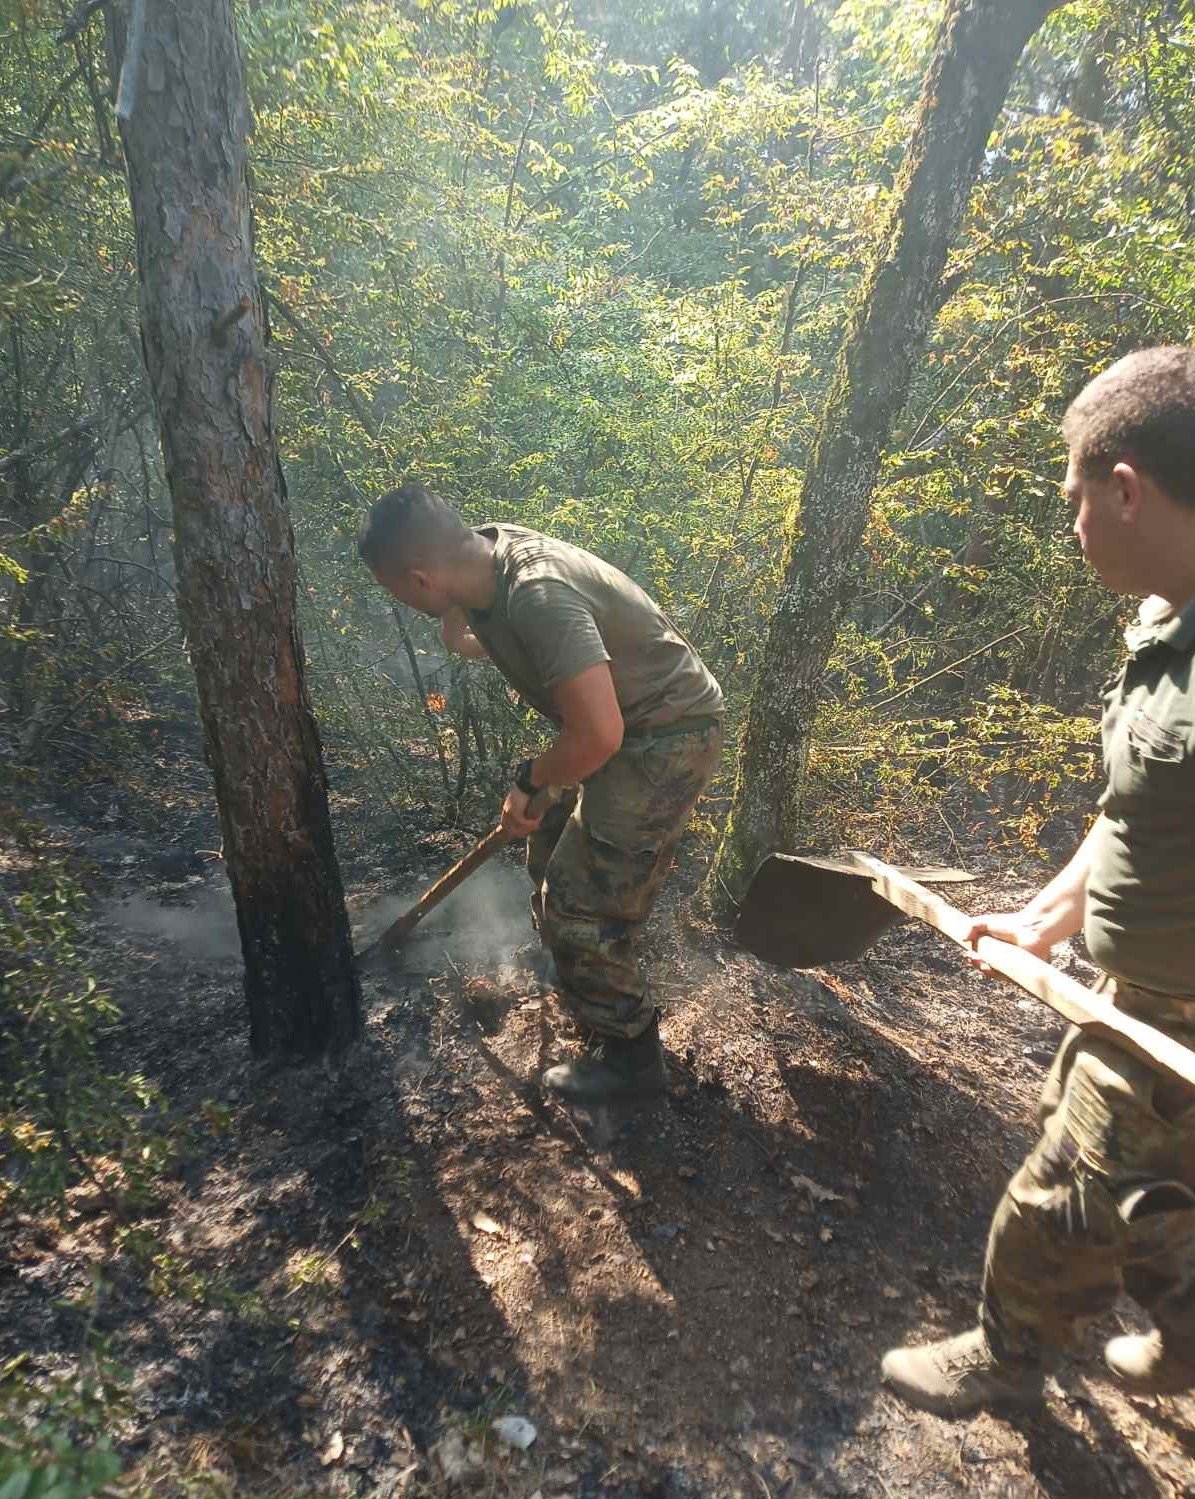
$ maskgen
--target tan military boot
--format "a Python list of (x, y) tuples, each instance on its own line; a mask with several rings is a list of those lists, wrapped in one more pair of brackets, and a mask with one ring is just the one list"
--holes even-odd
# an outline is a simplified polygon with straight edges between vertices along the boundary
[(1105, 1348), (1105, 1361), (1121, 1389), (1128, 1393), (1142, 1395), (1164, 1395), (1177, 1394), (1195, 1388), (1195, 1362), (1178, 1356), (1166, 1343), (1161, 1331), (1156, 1329), (1149, 1334), (1120, 1336), (1109, 1341)]
[(886, 1353), (881, 1366), (882, 1379), (893, 1391), (911, 1404), (944, 1416), (963, 1416), (986, 1406), (1034, 1405), (1042, 1398), (1043, 1371), (1035, 1365), (997, 1363), (982, 1329), (977, 1328), (958, 1336), (925, 1346), (897, 1348)]

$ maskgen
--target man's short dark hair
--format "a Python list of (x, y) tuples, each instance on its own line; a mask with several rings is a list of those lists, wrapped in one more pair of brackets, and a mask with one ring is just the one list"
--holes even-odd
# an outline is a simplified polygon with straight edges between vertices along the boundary
[(1152, 479), (1174, 501), (1195, 506), (1195, 347), (1169, 346), (1141, 350), (1127, 355), (1093, 380), (1072, 403), (1063, 419), (1063, 431), (1081, 474), (1106, 478), (1118, 462), (1127, 462)]
[(382, 495), (371, 508), (360, 527), (357, 546), (360, 557), (371, 569), (396, 564), (405, 568), (415, 567), (443, 560), (454, 552), (470, 532), (456, 509), (418, 480), (408, 479), (397, 488)]

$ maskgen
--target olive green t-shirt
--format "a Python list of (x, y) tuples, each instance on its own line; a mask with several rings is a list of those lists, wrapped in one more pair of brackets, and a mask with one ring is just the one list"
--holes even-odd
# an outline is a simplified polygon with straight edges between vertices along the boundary
[(496, 595), (489, 609), (469, 611), (469, 623), (489, 655), (518, 693), (544, 716), (559, 722), (552, 695), (557, 685), (598, 664), (608, 662), (626, 729), (632, 732), (662, 727), (686, 718), (722, 716), (722, 690), (697, 653), (652, 599), (626, 575), (590, 552), (531, 530), (501, 524), (480, 527), (478, 532), (494, 541)]
[(1195, 600), (1178, 615), (1161, 599), (1146, 599), (1137, 622), (1125, 633), (1130, 655), (1123, 670), (1105, 691), (1102, 731), (1104, 764), (1109, 782), (1100, 803), (1103, 816), (1097, 827), (1087, 888), (1085, 938), (1094, 962), (1124, 982), (1182, 997), (1195, 997), (1195, 668)]

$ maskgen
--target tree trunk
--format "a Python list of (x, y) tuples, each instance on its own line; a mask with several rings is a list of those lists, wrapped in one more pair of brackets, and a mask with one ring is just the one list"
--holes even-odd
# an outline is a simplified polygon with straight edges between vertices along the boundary
[(359, 991), (330, 823), (321, 748), (307, 693), (296, 603), (296, 560), (275, 433), (267, 313), (254, 265), (245, 142), (249, 111), (230, 0), (130, 0), (126, 37), (113, 35), (114, 55), (123, 58), (118, 106), (136, 233), (143, 351), (156, 405), (173, 510), (179, 607), (198, 688), (208, 759), (212, 767), (243, 951), (252, 1050), (259, 1056), (295, 1060), (341, 1051), (359, 1033)]
[(840, 624), (857, 588), (861, 545), (879, 466), (892, 424), (905, 403), (913, 362), (922, 350), (939, 302), (939, 286), (950, 246), (962, 222), (985, 146), (1024, 45), (1061, 0), (948, 0), (933, 59), (924, 81), (917, 122), (894, 193), (894, 205), (883, 245), (861, 291), (844, 341), (802, 487), (801, 502), (787, 539), (785, 572), (748, 711), (730, 816), (709, 885), (715, 899), (738, 898), (759, 859), (771, 849), (793, 847), (799, 840), (802, 783), (824, 676)]

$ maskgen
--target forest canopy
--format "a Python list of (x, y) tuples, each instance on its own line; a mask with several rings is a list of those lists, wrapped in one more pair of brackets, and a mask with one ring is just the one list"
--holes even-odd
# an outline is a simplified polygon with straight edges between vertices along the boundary
[[(416, 622), (408, 656), (355, 559), (352, 538), (366, 503), (408, 471), (437, 486), (473, 519), (512, 519), (593, 548), (644, 582), (698, 644), (742, 710), (774, 596), (782, 545), (853, 296), (882, 229), (941, 11), (936, 0), (781, 0), (623, 5), (290, 0), (245, 5), (237, 15), (254, 118), (250, 146), (256, 253), (273, 323), (282, 453), (299, 553), (310, 677), (332, 764), (367, 772), (375, 800), (456, 803), (495, 791), (528, 726), (498, 684), (479, 681), (471, 694)], [(917, 801), (1014, 771), (1035, 793), (1002, 797), (1034, 838), (1050, 783), (1085, 766), (1093, 691), (1115, 642), (1119, 605), (1084, 571), (1059, 504), (1061, 408), (1089, 373), (1131, 346), (1189, 338), (1193, 9), (1185, 0), (1079, 1), (1056, 11), (1022, 59), (946, 271), (939, 313), (886, 458), (865, 543), (866, 573), (831, 667), (811, 772), (834, 786), (833, 817)], [(54, 762), (82, 775), (99, 749), (90, 727), (118, 732), (137, 693), (189, 689), (173, 614), (169, 508), (140, 357), (132, 235), (99, 7), (10, 0), (2, 14), (0, 467), (5, 733), (20, 764)]]

